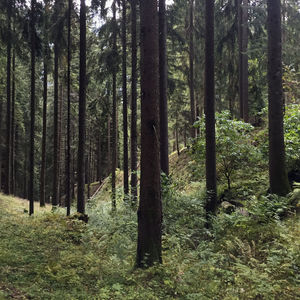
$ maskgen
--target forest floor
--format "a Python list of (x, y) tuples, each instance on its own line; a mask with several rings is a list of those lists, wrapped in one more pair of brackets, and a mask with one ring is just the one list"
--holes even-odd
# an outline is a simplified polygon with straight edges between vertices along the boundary
[[(36, 207), (34, 216), (28, 217), (28, 201), (0, 194), (0, 299), (56, 299), (60, 300), (77, 299), (146, 299), (196, 299), (300, 299), (300, 220), (291, 203), (300, 201), (300, 190), (295, 189), (293, 194), (286, 198), (280, 197), (271, 198), (251, 194), (250, 204), (245, 204), (248, 214), (242, 214), (238, 210), (230, 214), (220, 210), (210, 230), (205, 229), (203, 205), (204, 183), (193, 175), (193, 162), (185, 149), (179, 156), (172, 154), (170, 158), (173, 179), (167, 184), (163, 183), (164, 204), (163, 265), (150, 268), (146, 270), (138, 270), (134, 268), (136, 246), (136, 213), (123, 202), (120, 187), (122, 174), (118, 172), (119, 196), (117, 213), (111, 214), (109, 180), (104, 184), (102, 192), (87, 204), (89, 223), (85, 224), (73, 217), (67, 218), (62, 208), (52, 212), (50, 206), (43, 208)], [(249, 197), (249, 191), (260, 191), (259, 181), (251, 178), (241, 192), (238, 181), (233, 188), (238, 198)]]

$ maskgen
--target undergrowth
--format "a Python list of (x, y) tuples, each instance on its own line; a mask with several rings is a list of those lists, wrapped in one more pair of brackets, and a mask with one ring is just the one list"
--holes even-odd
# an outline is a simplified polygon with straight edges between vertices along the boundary
[[(110, 192), (107, 183), (104, 190), (105, 198), (100, 194), (87, 204), (89, 223), (85, 224), (75, 218), (66, 218), (63, 208), (51, 213), (50, 207), (39, 209), (33, 217), (28, 217), (26, 209), (28, 202), (0, 194), (0, 299), (83, 299), (201, 299), (296, 299), (300, 297), (300, 220), (295, 211), (300, 199), (300, 189), (286, 197), (266, 196), (267, 178), (265, 170), (261, 169), (258, 175), (244, 176), (250, 172), (242, 168), (237, 170), (229, 193), (226, 182), (219, 181), (219, 196), (224, 195), (224, 200), (234, 200), (243, 205), (243, 209), (237, 209), (229, 214), (222, 207), (212, 221), (212, 228), (206, 230), (204, 212), (205, 186), (203, 181), (184, 182), (184, 176), (173, 175), (172, 179), (163, 178), (162, 191), (164, 212), (163, 227), (163, 264), (144, 270), (134, 269), (137, 234), (137, 221), (136, 212), (124, 202), (120, 190), (116, 213), (112, 213), (109, 198)], [(184, 175), (194, 168), (192, 162), (178, 168)], [(181, 153), (188, 163), (187, 153)]]

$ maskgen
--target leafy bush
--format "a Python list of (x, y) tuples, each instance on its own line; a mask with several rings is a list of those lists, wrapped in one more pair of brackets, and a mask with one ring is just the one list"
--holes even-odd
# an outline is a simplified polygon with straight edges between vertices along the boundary
[[(225, 177), (229, 190), (231, 187), (231, 180), (236, 170), (247, 167), (252, 162), (257, 161), (261, 158), (260, 153), (257, 149), (251, 142), (251, 133), (254, 128), (252, 125), (236, 120), (230, 119), (230, 112), (224, 110), (224, 112), (216, 114), (216, 156), (218, 171)], [(195, 126), (200, 129), (200, 136), (196, 141), (193, 148), (193, 151), (198, 162), (202, 162), (205, 161), (205, 123), (203, 118), (197, 121)]]
[[(300, 169), (300, 154), (299, 150), (300, 136), (300, 104), (296, 105), (292, 105), (286, 106), (284, 118), (285, 147), (286, 153), (286, 158), (287, 166), (288, 170), (296, 169)], [(260, 150), (266, 160), (268, 159), (268, 126), (256, 132), (255, 137), (256, 143)], [(264, 119), (267, 125), (267, 110), (265, 109), (262, 113)]]
[(287, 165), (288, 169), (293, 169), (295, 168), (300, 169), (300, 153), (299, 149), (300, 141), (300, 105), (291, 105), (287, 107), (284, 118), (285, 126), (285, 139), (286, 151)]

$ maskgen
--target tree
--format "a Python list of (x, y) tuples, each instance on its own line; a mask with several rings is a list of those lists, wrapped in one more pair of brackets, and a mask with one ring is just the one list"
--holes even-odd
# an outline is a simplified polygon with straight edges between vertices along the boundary
[(72, 4), (72, 0), (68, 0), (68, 32), (67, 59), (67, 65), (68, 63), (67, 70), (67, 147), (66, 170), (66, 196), (67, 216), (71, 215), (70, 214), (71, 196), (71, 189), (70, 191), (71, 185), (71, 20)]
[(42, 141), (42, 149), (41, 162), (40, 185), (40, 205), (41, 207), (45, 206), (45, 191), (46, 157), (46, 151), (47, 129), (47, 111), (48, 89), (48, 74), (49, 52), (50, 50), (48, 44), (49, 43), (48, 38), (48, 20), (49, 6), (47, 1), (45, 1), (44, 12), (44, 22), (43, 27), (44, 32), (43, 66), (43, 118)]
[(31, 48), (31, 116), (30, 139), (30, 167), (29, 190), (29, 198), (30, 204), (29, 213), (31, 216), (34, 212), (34, 168), (35, 136), (35, 46), (36, 48), (35, 41), (35, 18), (36, 0), (31, 0), (31, 15), (30, 26)]
[(238, 26), (239, 48), (239, 87), (240, 109), (240, 118), (247, 122), (249, 121), (248, 94), (248, 53), (247, 55), (248, 47), (248, 0), (239, 0), (238, 11)]
[(85, 0), (81, 0), (80, 9), (80, 59), (79, 90), (79, 128), (78, 151), (78, 160), (77, 183), (78, 187), (77, 196), (77, 211), (82, 214), (86, 213), (85, 212), (85, 154), (86, 132), (86, 9)]
[(59, 175), (58, 177), (59, 167), (58, 163), (59, 157), (58, 134), (58, 119), (59, 109), (58, 88), (59, 66), (59, 50), (58, 41), (56, 40), (54, 44), (54, 106), (53, 104), (54, 110), (53, 121), (54, 121), (53, 146), (53, 185), (52, 204), (54, 207), (58, 205), (59, 201)]
[(125, 198), (129, 193), (128, 170), (128, 133), (127, 100), (127, 70), (126, 66), (127, 58), (127, 49), (126, 42), (127, 44), (126, 33), (126, 0), (122, 0), (122, 85), (123, 107), (123, 147), (124, 163), (123, 167), (124, 171), (123, 175), (124, 179), (124, 190)]
[(131, 189), (132, 205), (135, 206), (137, 199), (137, 17), (136, 0), (131, 0), (131, 50), (132, 54), (131, 69)]
[(168, 124), (167, 89), (167, 67), (166, 38), (167, 34), (166, 21), (166, 7), (165, 0), (159, 0), (159, 76), (160, 108), (160, 153), (161, 169), (168, 177), (169, 173), (169, 168), (168, 133)]
[[(111, 161), (112, 165), (112, 210), (114, 211), (116, 208), (116, 178), (117, 156), (117, 97), (116, 93), (117, 85), (116, 67), (114, 63), (112, 73), (112, 86), (113, 102), (112, 121), (113, 125), (112, 132), (112, 157)], [(116, 10), (116, 1), (114, 1), (112, 5), (113, 14), (112, 25), (113, 23), (112, 51), (115, 58), (117, 54), (117, 33)]]
[(158, 25), (157, 4), (157, 0), (140, 0), (141, 22), (141, 124), (141, 173), (140, 196), (140, 202), (138, 212), (138, 234), (137, 257), (136, 263), (138, 267), (145, 267), (162, 262), (161, 251), (162, 210), (160, 184), (160, 168), (159, 145), (159, 74)]
[(6, 121), (6, 159), (5, 170), (6, 176), (5, 187), (4, 191), (6, 194), (10, 194), (11, 188), (11, 132), (11, 37), (12, 39), (11, 30), (11, 24), (12, 4), (12, 0), (7, 0), (7, 22), (8, 26), (7, 33), (7, 79), (6, 83), (7, 93), (7, 98)]
[(216, 148), (215, 133), (215, 90), (214, 67), (214, 1), (206, 0), (205, 17), (206, 26), (205, 39), (205, 112), (206, 132), (205, 130), (206, 138), (206, 184), (207, 194), (206, 213), (215, 213), (217, 201), (216, 182), (216, 153), (215, 146)]
[(190, 115), (191, 128), (191, 137), (194, 138), (196, 137), (196, 130), (193, 126), (196, 120), (196, 106), (195, 102), (194, 81), (194, 0), (190, 0), (189, 3), (189, 29), (188, 27), (189, 35), (189, 79), (190, 101), (190, 106), (191, 112), (190, 110), (191, 116)]
[(267, 0), (267, 6), (268, 16), (267, 20), (268, 38), (268, 81), (269, 123), (269, 169), (270, 191), (275, 194), (282, 195), (286, 195), (290, 190), (286, 169), (285, 156), (284, 134), (283, 123), (283, 99), (282, 76), (282, 57), (281, 24), (281, 7), (280, 0)]

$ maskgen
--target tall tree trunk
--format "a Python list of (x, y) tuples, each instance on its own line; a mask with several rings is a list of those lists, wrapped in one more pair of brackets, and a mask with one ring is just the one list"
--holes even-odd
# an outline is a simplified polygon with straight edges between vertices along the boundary
[(141, 9), (141, 93), (142, 97), (141, 102), (141, 170), (140, 201), (138, 212), (138, 234), (137, 257), (136, 263), (138, 267), (148, 267), (156, 263), (162, 263), (161, 249), (162, 221), (162, 210), (160, 182), (159, 127), (159, 50), (158, 27), (157, 0), (140, 0)]
[(14, 173), (15, 167), (15, 74), (16, 70), (15, 59), (15, 49), (13, 49), (12, 66), (12, 85), (11, 106), (11, 177), (10, 184), (11, 182), (11, 187), (10, 189), (12, 194), (15, 195), (15, 171)]
[(245, 122), (249, 122), (249, 114), (248, 93), (248, 42), (248, 0), (243, 0), (242, 17), (242, 39), (243, 43), (242, 52), (242, 59), (243, 73), (242, 78), (243, 82), (242, 87), (243, 85), (243, 118)]
[(59, 159), (58, 154), (59, 156), (58, 133), (58, 122), (59, 112), (58, 85), (59, 69), (58, 71), (59, 65), (58, 61), (59, 59), (59, 53), (58, 46), (57, 42), (55, 42), (54, 49), (54, 114), (53, 118), (54, 122), (54, 132), (53, 137), (54, 135), (53, 143), (54, 141), (53, 150), (53, 185), (52, 204), (54, 207), (58, 205), (59, 199), (59, 167), (58, 163)]
[(126, 199), (129, 192), (128, 169), (128, 116), (127, 105), (128, 107), (127, 100), (127, 70), (126, 66), (127, 58), (127, 49), (126, 42), (127, 44), (126, 33), (126, 25), (127, 21), (126, 14), (126, 0), (122, 0), (122, 82), (123, 110), (123, 138), (124, 136), (123, 145), (124, 164), (123, 167), (124, 171), (123, 175), (124, 181), (124, 194)]
[(36, 0), (31, 0), (31, 118), (30, 141), (30, 167), (29, 190), (29, 198), (30, 204), (29, 213), (31, 216), (34, 212), (34, 165), (35, 131), (35, 12)]
[(6, 194), (10, 194), (11, 182), (10, 184), (11, 176), (11, 16), (12, 2), (11, 0), (7, 0), (7, 22), (8, 26), (7, 35), (7, 80), (6, 84), (7, 90), (7, 99), (6, 122), (6, 153), (5, 174), (6, 178), (5, 183), (5, 187), (4, 191)]
[(167, 86), (167, 62), (166, 39), (167, 34), (166, 13), (166, 5), (165, 0), (159, 0), (159, 81), (160, 103), (160, 155), (161, 171), (164, 172), (168, 177), (169, 173), (169, 168), (168, 133), (168, 121)]
[(269, 95), (268, 99), (269, 103), (269, 171), (270, 187), (271, 193), (273, 193), (284, 196), (290, 191), (286, 168), (285, 159), (284, 131), (283, 126), (283, 97), (282, 74), (282, 56), (281, 31), (281, 7), (280, 0), (268, 0), (267, 5), (268, 17), (267, 21), (268, 37), (268, 81)]
[(44, 57), (44, 64), (43, 85), (43, 119), (42, 140), (42, 151), (41, 164), (40, 185), (40, 205), (41, 207), (45, 206), (45, 183), (46, 161), (46, 148), (47, 126), (47, 97), (48, 91), (47, 87), (48, 83), (48, 78), (47, 57)]
[(206, 134), (206, 183), (207, 195), (206, 212), (209, 214), (215, 212), (217, 204), (216, 179), (216, 160), (215, 137), (215, 89), (214, 66), (214, 1), (206, 0), (206, 5), (205, 18), (206, 22), (205, 45), (205, 112)]
[(176, 122), (175, 132), (176, 148), (178, 156), (180, 155), (180, 151), (179, 140), (178, 123)]
[(71, 115), (71, 73), (71, 18), (72, 4), (72, 0), (68, 0), (68, 36), (67, 65), (68, 63), (67, 70), (67, 140), (66, 175), (66, 196), (67, 216), (71, 215), (70, 214), (71, 198), (71, 157)]
[[(28, 199), (28, 149), (27, 144), (25, 141), (24, 158), (24, 168), (23, 172), (24, 172), (23, 190), (23, 197), (24, 199)], [(26, 134), (25, 132), (25, 138), (27, 142), (26, 136)], [(25, 131), (26, 133), (26, 128)]]
[(195, 122), (196, 118), (196, 106), (195, 102), (194, 81), (194, 0), (190, 0), (189, 5), (189, 79), (190, 101), (190, 112), (191, 114), (190, 119), (191, 125), (190, 123), (191, 129), (191, 137), (194, 138), (196, 137), (196, 129), (192, 126)]
[(77, 204), (77, 211), (82, 214), (86, 213), (85, 212), (85, 193), (84, 195), (85, 187), (85, 153), (86, 131), (86, 11), (85, 0), (81, 0), (80, 11), (80, 69), (79, 86), (80, 84), (79, 93), (79, 133), (78, 156), (78, 168), (77, 173), (78, 181)]
[(132, 96), (131, 103), (131, 188), (132, 206), (135, 207), (137, 202), (137, 141), (137, 9), (137, 5), (136, 0), (132, 0), (131, 3), (131, 50), (132, 54), (131, 69), (132, 67), (131, 74), (131, 98)]
[(2, 190), (2, 159), (3, 155), (2, 142), (3, 141), (2, 136), (2, 125), (3, 109), (3, 102), (1, 98), (0, 100), (0, 193)]
[(249, 121), (248, 92), (248, 53), (247, 55), (248, 47), (248, 0), (238, 0), (238, 25), (239, 47), (239, 87), (240, 109), (240, 118), (247, 122)]
[(64, 151), (61, 149), (64, 149), (64, 143), (62, 127), (63, 119), (63, 97), (64, 99), (63, 90), (63, 86), (62, 81), (59, 87), (60, 87), (60, 94), (58, 98), (58, 116), (59, 114), (58, 121), (58, 164), (57, 162), (58, 168), (58, 203), (61, 207), (62, 203), (61, 202), (63, 190), (64, 185), (62, 180), (63, 176), (63, 163), (62, 165)]
[(110, 116), (108, 117), (107, 126), (107, 167), (108, 175), (112, 169), (111, 162), (112, 157), (111, 154), (111, 123)]
[(99, 182), (100, 185), (102, 182), (103, 170), (102, 172), (103, 167), (102, 162), (102, 145), (101, 141), (102, 141), (100, 133), (99, 133), (97, 145), (97, 179)]
[[(113, 66), (112, 81), (113, 102), (112, 123), (113, 121), (112, 140), (112, 211), (116, 210), (116, 178), (117, 156), (117, 105), (116, 84), (116, 73), (115, 66)], [(116, 42), (117, 34), (116, 29), (117, 31), (116, 16), (116, 4), (114, 0), (112, 7), (113, 13), (113, 43), (112, 48), (115, 56), (117, 52), (117, 47)]]

